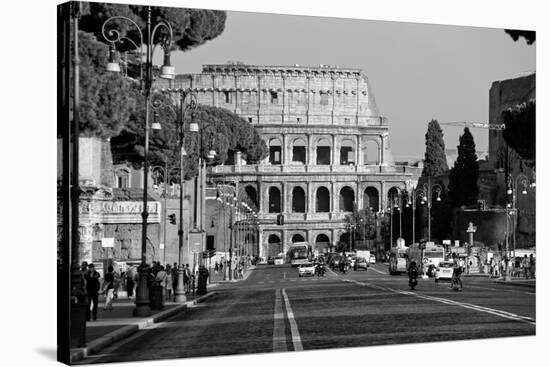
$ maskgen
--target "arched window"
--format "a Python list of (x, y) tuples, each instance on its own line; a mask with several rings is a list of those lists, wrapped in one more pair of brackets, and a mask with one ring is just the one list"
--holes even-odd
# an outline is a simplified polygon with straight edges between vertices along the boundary
[(325, 187), (319, 187), (316, 193), (316, 212), (330, 212), (330, 194), (329, 190)]
[(268, 241), (268, 257), (271, 257), (279, 255), (282, 251), (282, 244), (279, 236), (273, 234), (269, 236)]
[(272, 164), (281, 164), (282, 160), (282, 152), (281, 141), (276, 138), (269, 141), (269, 162)]
[(259, 210), (258, 205), (258, 200), (257, 193), (256, 189), (252, 186), (251, 187), (250, 185), (245, 187), (245, 192), (247, 196), (254, 205), (256, 208), (256, 210)]
[(269, 189), (269, 208), (268, 212), (271, 213), (280, 213), (281, 211), (281, 196), (280, 191), (277, 187), (273, 187)]
[(363, 160), (365, 165), (378, 165), (379, 163), (379, 146), (377, 142), (373, 140), (367, 140), (365, 146), (363, 150), (364, 156), (364, 160)]
[(300, 234), (296, 234), (294, 235), (293, 235), (292, 239), (292, 243), (301, 242), (305, 242), (305, 241), (304, 237)]
[(350, 212), (353, 211), (354, 196), (354, 192), (350, 187), (346, 186), (341, 189), (340, 194), (340, 211)]
[(364, 207), (365, 209), (370, 208), (372, 211), (377, 212), (380, 210), (379, 205), (379, 193), (377, 189), (373, 187), (368, 187), (365, 189), (364, 196), (364, 201), (363, 199)]
[(319, 234), (316, 239), (315, 242), (316, 243), (329, 243), (330, 241), (327, 235), (323, 234)]
[(305, 213), (306, 209), (306, 205), (305, 194), (304, 190), (300, 187), (295, 187), (292, 192), (292, 212), (301, 213)]
[(355, 162), (355, 146), (354, 142), (348, 139), (344, 140), (343, 139), (340, 149), (340, 164), (343, 165), (354, 164)]
[(306, 164), (306, 144), (304, 140), (302, 139), (296, 139), (293, 143), (292, 158), (292, 162), (298, 162), (304, 164)]
[(316, 152), (316, 164), (319, 165), (330, 165), (331, 157), (331, 145), (328, 139), (322, 139), (317, 143)]

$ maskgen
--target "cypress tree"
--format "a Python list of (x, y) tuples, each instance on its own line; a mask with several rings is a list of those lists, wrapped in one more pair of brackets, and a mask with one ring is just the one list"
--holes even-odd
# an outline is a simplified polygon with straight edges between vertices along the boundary
[(448, 169), (445, 152), (445, 146), (443, 138), (443, 132), (437, 120), (432, 119), (429, 123), (427, 131), (425, 135), (426, 147), (422, 176), (436, 176), (447, 171)]
[(453, 208), (457, 208), (464, 205), (467, 206), (476, 204), (478, 198), (479, 190), (477, 183), (479, 175), (479, 166), (476, 153), (474, 139), (468, 128), (464, 128), (464, 134), (459, 137), (458, 156), (450, 173), (449, 182), (449, 186), (451, 202)]

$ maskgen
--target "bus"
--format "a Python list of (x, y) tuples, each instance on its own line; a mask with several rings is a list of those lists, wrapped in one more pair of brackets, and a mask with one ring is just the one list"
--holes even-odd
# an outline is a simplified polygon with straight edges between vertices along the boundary
[(408, 249), (405, 247), (395, 247), (390, 250), (389, 261), (389, 275), (396, 275), (403, 272), (407, 272), (408, 258)]
[(419, 266), (421, 260), (423, 265), (426, 269), (431, 265), (435, 266), (435, 267), (439, 266), (439, 263), (445, 260), (445, 247), (442, 245), (438, 245), (433, 242), (424, 242), (425, 247), (422, 254), (422, 250), (417, 243), (409, 245), (408, 254), (410, 259), (415, 259)]
[(298, 242), (291, 244), (287, 252), (287, 261), (293, 266), (298, 266), (303, 263), (310, 262), (312, 259), (312, 253), (313, 255), (312, 247), (309, 243), (305, 242)]

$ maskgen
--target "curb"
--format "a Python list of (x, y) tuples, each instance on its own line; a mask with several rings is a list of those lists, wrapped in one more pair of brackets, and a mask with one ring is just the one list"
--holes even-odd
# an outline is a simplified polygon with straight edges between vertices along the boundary
[(125, 326), (93, 341), (91, 341), (85, 348), (75, 348), (71, 349), (70, 362), (72, 364), (83, 359), (88, 356), (95, 354), (106, 347), (124, 338), (129, 336), (142, 329), (155, 323), (159, 322), (172, 316), (177, 313), (187, 309), (189, 305), (194, 304), (202, 303), (208, 298), (216, 294), (216, 292), (212, 292), (193, 300), (171, 308), (165, 311), (160, 312), (153, 316), (135, 324)]

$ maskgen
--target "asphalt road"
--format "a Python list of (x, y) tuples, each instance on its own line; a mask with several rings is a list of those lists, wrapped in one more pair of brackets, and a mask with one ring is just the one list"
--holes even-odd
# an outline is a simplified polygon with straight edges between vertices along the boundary
[(86, 358), (80, 363), (96, 363), (134, 361), (301, 350), (440, 341), (447, 341), (512, 336), (535, 335), (535, 289), (495, 283), (485, 278), (464, 278), (464, 291), (458, 292), (449, 289), (449, 283), (436, 283), (431, 279), (420, 279), (418, 287), (413, 291), (408, 290), (406, 275), (389, 276), (385, 265), (377, 264), (366, 271), (348, 271), (346, 275), (329, 271), (325, 277), (298, 278), (297, 269), (286, 265), (267, 265), (256, 267), (245, 281), (215, 286), (216, 294), (206, 301), (168, 320), (145, 329), (105, 350), (99, 355)]

